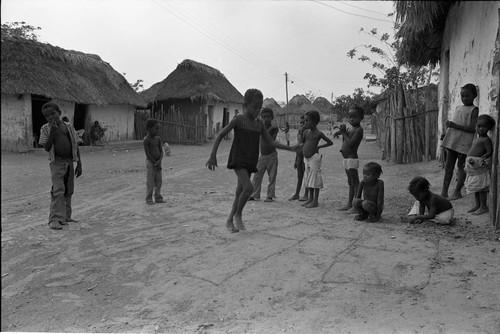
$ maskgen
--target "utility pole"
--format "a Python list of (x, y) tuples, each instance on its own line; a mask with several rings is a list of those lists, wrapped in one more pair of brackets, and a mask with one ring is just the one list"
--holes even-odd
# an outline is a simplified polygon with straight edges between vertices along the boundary
[(285, 79), (286, 95), (286, 103), (288, 106), (288, 75), (286, 71), (285, 74)]

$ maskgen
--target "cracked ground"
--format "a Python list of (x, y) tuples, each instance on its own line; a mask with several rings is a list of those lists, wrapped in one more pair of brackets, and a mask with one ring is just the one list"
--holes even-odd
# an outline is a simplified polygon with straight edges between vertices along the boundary
[[(376, 143), (363, 141), (359, 151), (361, 166), (370, 160), (382, 164), (385, 187), (385, 208), (380, 223), (355, 222), (354, 216), (337, 210), (346, 203), (347, 181), (341, 164), (340, 139), (334, 139), (334, 146), (322, 149), (324, 188), (320, 193), (319, 208), (303, 208), (298, 201), (288, 201), (295, 188), (296, 172), (293, 168), (294, 153), (280, 150), (275, 202), (254, 201), (247, 204), (242, 215), (248, 230), (231, 234), (224, 227), (233, 200), (236, 178), (234, 172), (225, 167), (231, 142), (223, 140), (217, 154), (219, 168), (212, 172), (205, 167), (212, 145), (194, 146), (171, 145), (172, 154), (163, 161), (163, 194), (166, 204), (145, 205), (145, 156), (141, 147), (114, 150), (110, 148), (82, 149), (83, 176), (77, 179), (73, 199), (74, 218), (79, 220), (58, 232), (47, 227), (50, 183), (48, 161), (45, 152), (22, 154), (2, 152), (2, 290), (1, 331), (18, 332), (271, 333), (500, 333), (500, 234), (493, 229), (487, 215), (473, 216), (467, 213), (473, 202), (472, 194), (453, 202), (456, 212), (456, 223), (450, 226), (432, 224), (406, 225), (398, 217), (409, 212), (414, 200), (406, 189), (412, 176), (423, 175), (429, 179), (433, 191), (439, 192), (444, 172), (436, 161), (399, 166), (380, 160), (381, 152)], [(264, 198), (268, 183), (265, 175), (262, 188)]]

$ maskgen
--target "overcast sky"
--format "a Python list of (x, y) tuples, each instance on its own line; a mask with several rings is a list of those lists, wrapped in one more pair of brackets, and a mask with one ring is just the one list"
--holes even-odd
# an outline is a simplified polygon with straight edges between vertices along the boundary
[[(243, 94), (248, 87), (261, 89), (265, 97), (271, 97), (278, 101), (286, 101), (285, 72), (289, 73), (288, 98), (310, 91), (329, 100), (341, 95), (351, 95), (357, 87), (367, 90), (367, 81), (362, 78), (366, 72), (374, 72), (369, 64), (347, 57), (347, 52), (358, 45), (369, 44), (381, 46), (376, 39), (360, 32), (361, 28), (370, 29), (377, 28), (380, 33), (388, 33), (393, 36), (393, 19), (386, 15), (393, 11), (393, 1), (219, 1), (115, 0), (1, 0), (1, 23), (20, 21), (42, 28), (38, 32), (40, 41), (64, 48), (98, 55), (131, 82), (142, 79), (146, 88), (164, 79), (185, 59), (191, 59), (218, 69)], [(370, 88), (377, 94), (381, 90)]]

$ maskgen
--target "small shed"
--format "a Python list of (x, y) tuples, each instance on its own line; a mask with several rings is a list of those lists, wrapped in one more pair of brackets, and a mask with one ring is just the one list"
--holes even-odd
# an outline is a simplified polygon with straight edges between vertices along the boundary
[(67, 116), (77, 130), (84, 129), (88, 133), (95, 120), (99, 121), (102, 126), (107, 128), (106, 139), (111, 141), (130, 140), (134, 138), (134, 114), (136, 107), (145, 106), (145, 102), (133, 89), (124, 77), (98, 56), (71, 50), (67, 50), (48, 44), (16, 37), (1, 37), (1, 150), (23, 152), (36, 147), (37, 137), (41, 127), (46, 121), (41, 111), (42, 105), (49, 101), (57, 102), (63, 110), (63, 116)]

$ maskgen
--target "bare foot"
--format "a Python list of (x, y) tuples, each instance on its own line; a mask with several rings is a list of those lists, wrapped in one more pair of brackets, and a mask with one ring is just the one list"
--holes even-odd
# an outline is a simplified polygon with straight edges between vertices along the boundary
[(479, 209), (481, 207), (478, 206), (476, 206), (467, 211), (469, 213), (471, 213)]
[(295, 195), (297, 194), (293, 195), (290, 199), (289, 197), (289, 201), (291, 201), (299, 199), (299, 195)]
[(65, 221), (67, 222), (75, 222), (76, 223), (80, 221), (70, 218)]
[(235, 214), (234, 219), (236, 223), (236, 230), (246, 230), (246, 229), (243, 223), (242, 218), (241, 216), (236, 216)]
[(302, 206), (306, 207), (306, 206), (312, 202), (313, 201), (308, 199), (305, 203), (302, 204)]
[(307, 201), (310, 199), (307, 197), (302, 197), (298, 199), (300, 200), (298, 201)]
[(489, 211), (488, 208), (480, 208), (471, 214), (476, 215), (480, 215), (488, 212)]
[(232, 219), (229, 220), (228, 218), (228, 221), (226, 223), (226, 228), (232, 231), (235, 230), (235, 227)]
[(450, 196), (449, 200), (454, 200), (462, 198), (462, 194), (459, 192), (455, 192)]
[(401, 222), (406, 223), (410, 223), (410, 220), (408, 216), (400, 216), (400, 218)]
[(357, 214), (359, 211), (353, 207), (352, 207), (346, 211), (346, 213), (351, 214)]
[(367, 219), (367, 217), (360, 214), (357, 215), (353, 218), (358, 221), (362, 221)]
[(48, 224), (51, 229), (55, 229), (58, 230), (62, 229), (62, 227), (58, 221), (51, 221), (53, 222), (49, 222), (49, 224)]
[(318, 206), (318, 202), (316, 201), (310, 201), (312, 202), (308, 202), (306, 206), (305, 204), (304, 207), (309, 208), (319, 207)]
[(339, 211), (347, 211), (353, 207), (351, 206), (345, 205), (347, 206), (345, 206), (341, 208), (337, 210)]
[(377, 222), (381, 219), (379, 218), (378, 218), (374, 215), (369, 215), (367, 219), (367, 221), (371, 223), (376, 222)]

